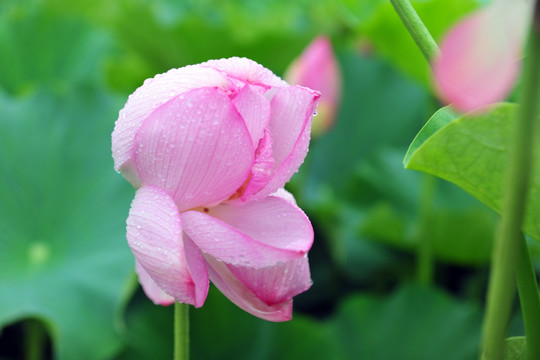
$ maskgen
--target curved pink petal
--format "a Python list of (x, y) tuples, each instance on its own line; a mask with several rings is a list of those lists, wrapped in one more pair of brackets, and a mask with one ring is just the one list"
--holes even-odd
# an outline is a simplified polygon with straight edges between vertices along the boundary
[(476, 12), (467, 17), (455, 26), (443, 39), (440, 56), (435, 59), (433, 67), (437, 90), (441, 98), (463, 112), (473, 110), (491, 103), (503, 100), (511, 90), (519, 72), (520, 64), (519, 59), (524, 40), (527, 25), (528, 7), (527, 2), (511, 2), (499, 1), (486, 8)]
[(247, 83), (232, 100), (234, 105), (244, 120), (253, 142), (253, 148), (256, 149), (258, 147), (259, 141), (264, 135), (264, 130), (268, 124), (270, 116), (270, 103), (263, 95), (252, 86)]
[(225, 72), (230, 77), (251, 84), (262, 85), (265, 87), (280, 87), (287, 86), (287, 83), (274, 74), (269, 70), (252, 60), (245, 58), (233, 57), (228, 59), (211, 60), (201, 64), (201, 66), (208, 67)]
[(271, 116), (268, 128), (272, 136), (272, 149), (274, 161), (273, 175), (265, 186), (256, 194), (249, 199), (259, 200), (274, 192), (285, 184), (298, 169), (307, 154), (310, 138), (311, 121), (320, 95), (317, 91), (298, 86), (291, 86), (280, 89), (271, 100)]
[(284, 262), (301, 257), (310, 249), (313, 241), (313, 230), (307, 216), (295, 205), (281, 198), (270, 196), (260, 201), (247, 202), (241, 205), (227, 204), (205, 209), (206, 213), (195, 211), (186, 211), (181, 214), (185, 232), (202, 251), (226, 263), (238, 266), (257, 268), (273, 266), (280, 262)]
[(232, 274), (227, 265), (215, 259), (208, 255), (204, 255), (212, 283), (228, 298), (235, 304), (242, 309), (251, 314), (262, 319), (276, 322), (287, 321), (292, 318), (292, 300), (285, 301), (280, 303), (269, 305), (260, 299)]
[(295, 259), (269, 267), (257, 269), (228, 265), (229, 271), (239, 280), (258, 298), (268, 305), (278, 304), (289, 300), (310, 288), (312, 283), (310, 275), (309, 265), (307, 255), (300, 258)]
[[(112, 136), (112, 150), (115, 170), (136, 176), (132, 159), (135, 151), (134, 144), (135, 134), (144, 121), (155, 109), (179, 94), (195, 88), (213, 86), (225, 89), (228, 83), (225, 74), (210, 68), (194, 65), (176, 69), (172, 69), (165, 73), (157, 75), (151, 79), (147, 79), (134, 93), (130, 95), (126, 104), (119, 114)], [(138, 181), (129, 178), (132, 183)]]
[(138, 280), (148, 298), (157, 305), (161, 305), (166, 306), (170, 305), (175, 302), (174, 298), (169, 295), (162, 290), (150, 276), (138, 261), (135, 261), (135, 270), (138, 276)]
[(154, 185), (163, 189), (174, 198), (179, 211), (210, 204), (224, 199), (235, 193), (248, 177), (253, 163), (254, 153), (251, 138), (243, 121), (228, 97), (222, 90), (214, 88), (201, 88), (186, 92), (172, 99), (153, 112), (144, 122), (137, 133), (135, 142), (137, 147), (135, 158), (137, 170), (143, 185)]
[(162, 190), (153, 186), (144, 186), (138, 190), (132, 203), (127, 222), (127, 237), (128, 243), (138, 263), (157, 285), (161, 289), (179, 301), (194, 305), (198, 307), (202, 306), (206, 298), (208, 290), (208, 274), (201, 254), (189, 239), (182, 239), (182, 226), (178, 210), (171, 197)]

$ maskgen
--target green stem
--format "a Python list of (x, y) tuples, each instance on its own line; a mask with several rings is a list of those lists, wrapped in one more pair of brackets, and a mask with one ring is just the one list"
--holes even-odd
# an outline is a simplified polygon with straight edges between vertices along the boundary
[(519, 242), (519, 254), (516, 272), (516, 278), (524, 323), (527, 346), (527, 360), (540, 359), (540, 298), (538, 289), (538, 285), (535, 272), (533, 267), (524, 236), (522, 236)]
[[(417, 278), (420, 284), (428, 285), (432, 283), (433, 277), (433, 259), (431, 239), (426, 234), (428, 219), (435, 189), (436, 180), (434, 176), (426, 175), (422, 189), (422, 195), (420, 207), (420, 230), (418, 234), (417, 263)], [(428, 62), (439, 53), (439, 49), (435, 41), (408, 0), (390, 0), (393, 6), (412, 37)]]
[(174, 360), (189, 360), (189, 305), (183, 303), (175, 302), (174, 313)]
[(390, 0), (396, 11), (419, 48), (428, 62), (432, 60), (439, 52), (437, 44), (412, 6), (408, 0)]
[(43, 351), (44, 347), (45, 335), (40, 323), (34, 319), (29, 319), (24, 322), (25, 340), (25, 360), (41, 360), (43, 357)]
[(513, 298), (515, 290), (513, 275), (522, 239), (521, 228), (523, 221), (532, 164), (533, 139), (535, 132), (540, 79), (540, 69), (537, 65), (540, 61), (540, 41), (539, 30), (531, 32), (529, 53), (525, 60), (522, 77), (522, 88), (520, 105), (514, 127), (512, 141), (510, 147), (505, 200), (503, 204), (500, 227), (495, 239), (494, 254), (492, 261), (492, 271), (489, 283), (486, 311), (483, 330), (484, 332), (483, 343), (484, 359), (503, 359), (504, 341)]
[(431, 223), (430, 218), (436, 186), (437, 179), (433, 176), (428, 174), (424, 174), (423, 177), (422, 191), (420, 203), (420, 215), (418, 237), (417, 260), (417, 278), (419, 283), (423, 285), (431, 285), (433, 281), (434, 268), (433, 251), (433, 247), (432, 240), (428, 234), (428, 230)]

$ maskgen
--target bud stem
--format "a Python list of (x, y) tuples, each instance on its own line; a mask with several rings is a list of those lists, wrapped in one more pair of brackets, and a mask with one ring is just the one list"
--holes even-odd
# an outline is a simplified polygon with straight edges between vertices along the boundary
[(428, 62), (429, 62), (440, 52), (437, 44), (424, 24), (408, 0), (390, 0), (393, 6), (412, 37)]

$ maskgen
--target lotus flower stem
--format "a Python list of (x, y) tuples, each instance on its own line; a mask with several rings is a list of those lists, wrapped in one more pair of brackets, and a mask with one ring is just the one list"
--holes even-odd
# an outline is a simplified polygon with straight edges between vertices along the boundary
[(426, 59), (429, 63), (439, 52), (437, 44), (424, 24), (408, 0), (390, 0), (396, 11), (404, 24)]
[(174, 360), (189, 360), (189, 305), (184, 303), (175, 302), (174, 311)]
[(516, 272), (516, 278), (524, 323), (527, 346), (526, 352), (529, 360), (536, 359), (540, 359), (540, 297), (535, 273), (524, 237), (522, 237), (522, 241), (519, 241), (519, 254)]
[[(520, 253), (520, 244), (523, 240), (521, 229), (523, 221), (533, 159), (533, 143), (538, 112), (538, 105), (540, 90), (540, 69), (537, 65), (540, 61), (540, 18), (537, 4), (530, 40), (529, 54), (525, 59), (522, 77), (522, 89), (519, 109), (513, 131), (513, 139), (510, 145), (509, 164), (507, 172), (506, 193), (499, 230), (496, 235), (492, 265), (492, 271), (489, 284), (486, 311), (483, 329), (484, 333), (483, 342), (484, 360), (498, 360), (503, 358), (504, 342), (514, 294), (514, 273)], [(526, 343), (537, 342), (540, 340), (528, 338)]]
[(25, 360), (39, 360), (43, 359), (43, 354), (45, 338), (45, 333), (40, 324), (36, 319), (30, 319), (24, 322), (25, 335), (26, 339), (25, 350)]
[[(425, 175), (423, 183), (420, 216), (420, 229), (418, 233), (417, 264), (417, 278), (420, 283), (426, 285), (432, 284), (433, 276), (433, 259), (431, 239), (426, 235), (427, 223), (431, 208), (436, 185), (436, 179), (430, 175)], [(408, 0), (390, 0), (396, 11), (412, 37), (422, 52), (427, 61), (430, 62), (438, 54), (439, 49), (435, 41), (426, 27)]]

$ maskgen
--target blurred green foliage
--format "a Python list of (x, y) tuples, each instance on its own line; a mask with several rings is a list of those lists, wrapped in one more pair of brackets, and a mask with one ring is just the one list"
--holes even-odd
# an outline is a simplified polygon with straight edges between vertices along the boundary
[[(109, 140), (119, 108), (144, 79), (172, 68), (220, 57), (248, 56), (279, 74), (321, 32), (331, 36), (344, 76), (343, 100), (335, 126), (327, 135), (313, 140), (307, 160), (288, 186), (312, 220), (317, 235), (310, 257), (314, 286), (295, 300), (295, 319), (287, 324), (269, 324), (241, 311), (213, 288), (204, 307), (192, 311), (192, 359), (303, 359), (467, 359), (476, 357), (479, 334), (479, 318), (495, 221), (495, 213), (453, 185), (436, 179), (428, 211), (422, 200), (426, 175), (403, 169), (402, 159), (412, 139), (438, 106), (430, 92), (428, 66), (389, 4), (382, 0), (273, 0), (269, 1), (167, 0), (79, 0), (5, 0), (0, 3), (0, 266), (0, 359), (18, 359), (24, 351), (24, 336), (12, 336), (24, 330), (24, 319), (39, 319), (49, 335), (54, 359), (170, 359), (172, 348), (172, 309), (152, 305), (134, 281), (132, 256), (125, 240), (125, 221), (134, 190), (113, 169)], [(454, 20), (476, 6), (475, 0), (424, 0), (413, 2), (437, 39)], [(415, 287), (417, 244), (427, 236), (433, 245), (434, 283), (429, 287)], [(512, 330), (520, 334), (519, 322)]]

